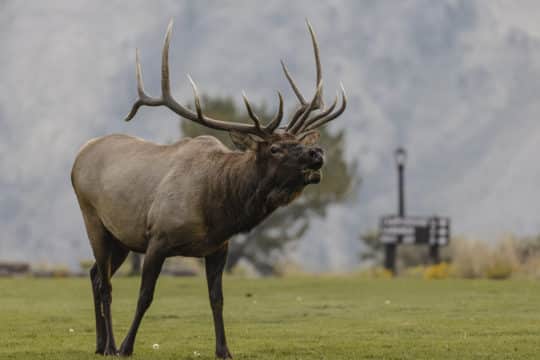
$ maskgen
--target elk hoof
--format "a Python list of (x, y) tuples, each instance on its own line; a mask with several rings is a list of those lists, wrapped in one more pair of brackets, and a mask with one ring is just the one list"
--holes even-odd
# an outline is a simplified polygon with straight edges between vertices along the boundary
[(95, 354), (102, 355), (104, 355), (105, 350), (106, 346), (106, 342), (105, 339), (101, 338), (100, 337), (97, 341), (96, 347)]
[(132, 355), (133, 351), (133, 346), (131, 345), (127, 345), (124, 341), (121, 346), (119, 351), (119, 355), (123, 357), (128, 357)]
[(230, 352), (227, 347), (222, 347), (224, 348), (220, 348), (216, 349), (216, 357), (219, 359), (231, 359), (233, 358)]
[(108, 356), (118, 356), (118, 352), (115, 346), (107, 346), (103, 353), (103, 355)]

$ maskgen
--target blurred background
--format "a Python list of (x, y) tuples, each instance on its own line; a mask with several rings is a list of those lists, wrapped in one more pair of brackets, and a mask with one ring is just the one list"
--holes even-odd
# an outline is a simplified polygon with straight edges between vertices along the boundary
[[(276, 213), (254, 232), (234, 239), (228, 266), (242, 265), (249, 272), (274, 275), (285, 271), (332, 272), (354, 271), (381, 263), (382, 249), (376, 239), (379, 215), (395, 212), (397, 195), (393, 150), (400, 145), (407, 149), (407, 212), (422, 215), (442, 214), (451, 217), (454, 238), (442, 259), (461, 265), (464, 274), (483, 276), (490, 269), (512, 272), (525, 266), (539, 272), (540, 217), (538, 212), (540, 173), (537, 157), (540, 152), (540, 101), (540, 3), (478, 0), (342, 1), (92, 1), (67, 1), (27, 2), (0, 0), (0, 233), (0, 261), (31, 263), (35, 266), (77, 268), (92, 257), (68, 174), (79, 148), (90, 138), (112, 133), (126, 133), (161, 143), (173, 142), (183, 136), (209, 133), (161, 108), (143, 108), (132, 123), (122, 122), (136, 95), (134, 50), (139, 47), (147, 92), (159, 93), (159, 63), (163, 36), (169, 19), (175, 20), (171, 50), (172, 83), (177, 98), (190, 105), (193, 98), (185, 73), (190, 73), (203, 93), (206, 112), (241, 121), (245, 120), (240, 94), (244, 89), (262, 113), (271, 114), (276, 107), (275, 89), (284, 92), (287, 108), (292, 110), (296, 100), (282, 74), (279, 59), (284, 59), (305, 94), (314, 90), (314, 63), (305, 17), (311, 20), (320, 43), (327, 103), (342, 80), (351, 104), (344, 115), (324, 130), (323, 142), (330, 156), (322, 185), (310, 188), (298, 202)], [(397, 258), (402, 267), (413, 267), (424, 262), (421, 248), (403, 248)], [(486, 255), (471, 260), (471, 253)]]

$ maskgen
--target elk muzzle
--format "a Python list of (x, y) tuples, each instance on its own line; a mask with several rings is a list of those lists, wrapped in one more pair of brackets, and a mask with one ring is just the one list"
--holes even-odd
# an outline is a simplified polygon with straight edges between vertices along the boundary
[(316, 184), (320, 182), (322, 178), (322, 174), (320, 170), (324, 164), (324, 150), (319, 147), (309, 147), (306, 151), (307, 168), (303, 171), (305, 184)]

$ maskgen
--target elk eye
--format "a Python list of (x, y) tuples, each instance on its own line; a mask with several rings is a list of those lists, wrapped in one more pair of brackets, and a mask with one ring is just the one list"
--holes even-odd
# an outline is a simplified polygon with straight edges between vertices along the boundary
[(272, 145), (270, 148), (270, 152), (273, 154), (277, 154), (279, 151), (280, 150), (278, 146), (276, 145)]

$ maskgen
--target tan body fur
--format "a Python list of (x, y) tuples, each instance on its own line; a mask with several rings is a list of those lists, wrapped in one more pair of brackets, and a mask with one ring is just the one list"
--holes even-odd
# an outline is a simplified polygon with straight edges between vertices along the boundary
[[(73, 185), (84, 214), (92, 214), (98, 217), (109, 232), (129, 250), (145, 253), (151, 237), (160, 237), (169, 255), (206, 256), (226, 241), (232, 229), (222, 235), (215, 232), (209, 233), (204, 209), (207, 205), (221, 207), (226, 204), (202, 204), (208, 195), (218, 201), (227, 201), (226, 194), (208, 194), (222, 189), (212, 189), (212, 182), (221, 183), (224, 167), (230, 171), (230, 161), (247, 159), (250, 154), (229, 150), (215, 138), (208, 136), (186, 139), (171, 145), (160, 145), (124, 135), (113, 135), (93, 140), (82, 148), (74, 164), (72, 174)], [(221, 219), (234, 224), (236, 219)]]

